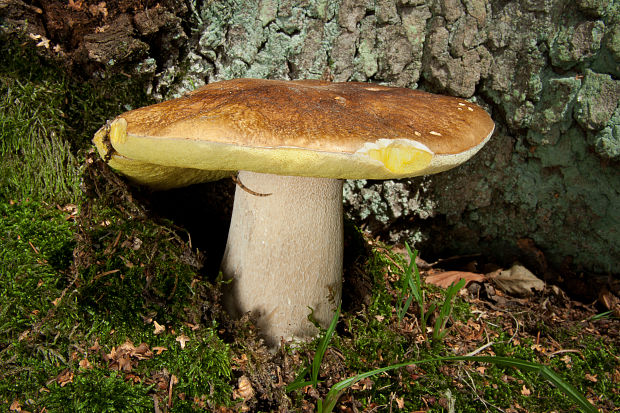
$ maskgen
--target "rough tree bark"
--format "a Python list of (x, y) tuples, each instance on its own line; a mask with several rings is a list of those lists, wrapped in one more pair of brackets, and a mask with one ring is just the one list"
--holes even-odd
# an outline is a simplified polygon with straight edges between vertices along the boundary
[(79, 71), (95, 77), (106, 67), (144, 76), (154, 96), (164, 100), (209, 82), (237, 77), (292, 79), (324, 77), (338, 81), (371, 81), (470, 98), (489, 110), (497, 124), (496, 134), (479, 155), (461, 168), (432, 177), (391, 182), (346, 182), (344, 207), (351, 218), (393, 242), (411, 241), (426, 254), (482, 252), (507, 261), (519, 258), (543, 273), (548, 268), (617, 274), (620, 261), (620, 105), (620, 3), (616, 0), (342, 0), (146, 1), (66, 2), (42, 0), (35, 7), (16, 0), (0, 1), (0, 11), (5, 27), (19, 28), (48, 52), (69, 61)]

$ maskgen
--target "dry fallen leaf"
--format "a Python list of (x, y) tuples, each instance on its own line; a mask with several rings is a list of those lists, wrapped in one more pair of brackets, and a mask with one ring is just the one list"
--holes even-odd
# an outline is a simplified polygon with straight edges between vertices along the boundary
[(20, 400), (14, 400), (10, 406), (9, 408), (11, 412), (12, 411), (21, 412), (21, 405), (19, 401)]
[(612, 293), (606, 288), (603, 288), (599, 293), (598, 299), (601, 304), (609, 310), (613, 311), (614, 315), (620, 317), (620, 299)]
[(472, 282), (481, 282), (485, 280), (485, 275), (471, 272), (457, 271), (447, 271), (434, 274), (425, 278), (426, 283), (435, 285), (442, 288), (448, 288), (452, 283), (458, 283), (462, 279), (466, 279), (466, 285)]
[(96, 27), (95, 29), (95, 33), (102, 33), (106, 31), (110, 26), (107, 24), (100, 27)]
[(405, 407), (404, 398), (405, 397), (400, 397), (402, 398), (395, 398), (395, 400), (399, 409), (403, 409)]
[(79, 365), (81, 368), (86, 369), (92, 369), (92, 365), (90, 363), (87, 358), (83, 358), (85, 359), (80, 360)]
[(165, 347), (157, 346), (156, 346), (151, 349), (156, 352), (157, 355), (161, 354), (164, 351), (169, 350)]
[(545, 283), (526, 268), (519, 264), (515, 264), (509, 270), (497, 271), (487, 274), (487, 278), (492, 279), (500, 289), (507, 293), (522, 296), (528, 296), (533, 294), (533, 291), (541, 291), (544, 289)]
[(56, 380), (58, 384), (62, 387), (63, 387), (67, 384), (73, 382), (74, 373), (71, 371), (67, 369), (68, 370), (65, 370), (58, 376)]
[(154, 327), (155, 327), (153, 335), (157, 335), (162, 333), (165, 332), (165, 326), (161, 325), (156, 321), (153, 321)]
[(523, 386), (521, 392), (522, 395), (527, 396), (531, 395), (531, 391), (524, 385)]
[(137, 364), (137, 361), (152, 358), (153, 353), (145, 342), (136, 347), (131, 341), (127, 341), (117, 348), (113, 347), (109, 353), (103, 355), (103, 358), (110, 363), (110, 367), (127, 372), (131, 371)]
[(131, 381), (134, 383), (141, 383), (142, 381), (142, 379), (138, 376), (134, 374), (130, 373), (129, 373), (125, 375), (125, 380), (130, 381)]
[(188, 322), (183, 323), (193, 331), (195, 331), (199, 329), (201, 325), (195, 324), (190, 323)]
[(598, 382), (597, 375), (592, 375), (588, 373), (585, 373), (584, 377), (588, 380), (595, 383)]
[(564, 355), (560, 360), (564, 362), (567, 368), (571, 368), (572, 366), (572, 358), (568, 355)]
[(34, 40), (39, 40), (37, 44), (35, 45), (38, 47), (44, 47), (47, 49), (49, 49), (50, 45), (50, 39), (49, 39), (45, 37), (46, 36), (36, 35), (38, 37), (29, 36)]
[(237, 357), (233, 356), (232, 359), (233, 362), (243, 369), (246, 365), (248, 361), (247, 355), (246, 354), (242, 354), (241, 357)]
[(370, 390), (373, 388), (374, 382), (369, 378), (365, 378), (351, 386), (351, 389), (356, 390)]
[(250, 381), (244, 374), (243, 376), (239, 377), (238, 382), (238, 388), (235, 390), (233, 390), (233, 399), (237, 399), (241, 398), (242, 399), (247, 400), (251, 399), (254, 395), (254, 390)]
[(116, 361), (118, 370), (121, 370), (127, 372), (132, 370), (132, 366), (130, 357), (126, 354), (124, 354), (118, 357), (117, 357), (115, 361)]
[(81, 9), (83, 2), (82, 0), (74, 1), (76, 0), (69, 0), (68, 3), (68, 8), (78, 11), (81, 10)]
[(139, 360), (143, 360), (151, 358), (153, 356), (153, 352), (149, 349), (149, 347), (147, 343), (142, 343), (137, 347), (136, 347), (131, 351), (130, 355), (135, 358)]
[(176, 337), (176, 341), (180, 343), (181, 348), (184, 349), (187, 342), (190, 341), (190, 338), (183, 334), (180, 334), (182, 335)]
[(96, 340), (94, 344), (90, 347), (89, 346), (89, 350), (97, 352), (98, 351), (102, 348), (101, 347), (98, 342), (98, 340)]
[(613, 382), (616, 383), (620, 383), (620, 370), (616, 369), (613, 374), (612, 379)]
[(101, 14), (105, 19), (108, 15), (108, 11), (106, 7), (106, 2), (101, 2), (96, 5), (91, 5), (88, 7), (89, 11), (93, 16), (98, 16), (96, 15)]
[(196, 406), (202, 409), (205, 409), (206, 407), (206, 395), (203, 395), (199, 398), (198, 396), (194, 396), (194, 397), (193, 401)]
[(168, 408), (171, 408), (172, 406), (172, 402), (173, 386), (177, 384), (178, 384), (178, 379), (173, 373), (170, 377), (169, 387), (168, 398)]

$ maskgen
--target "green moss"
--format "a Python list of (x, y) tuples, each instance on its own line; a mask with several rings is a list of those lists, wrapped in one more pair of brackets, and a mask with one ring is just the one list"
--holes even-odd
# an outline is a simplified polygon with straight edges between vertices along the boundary
[(62, 290), (68, 283), (68, 277), (59, 271), (66, 270), (71, 262), (74, 243), (72, 231), (74, 224), (66, 219), (65, 213), (33, 202), (11, 205), (0, 202), (0, 275), (0, 342), (7, 343), (28, 329), (30, 324), (38, 321), (53, 306), (52, 301), (60, 296)]
[[(82, 215), (68, 219), (67, 213), (37, 202), (0, 203), (0, 401), (0, 406), (7, 407), (16, 400), (25, 409), (60, 411), (65, 407), (74, 411), (126, 411), (126, 406), (132, 406), (133, 411), (152, 411), (155, 397), (162, 405), (167, 403), (167, 386), (173, 374), (177, 379), (172, 411), (194, 410), (204, 404), (213, 408), (231, 403), (231, 382), (230, 350), (217, 335), (215, 321), (201, 322), (205, 312), (212, 304), (211, 297), (215, 288), (198, 277), (199, 262), (185, 243), (167, 226), (127, 214), (133, 209), (129, 202), (118, 202), (112, 207), (110, 198), (103, 196), (82, 204)], [(150, 352), (143, 358), (130, 357), (130, 368), (119, 371), (120, 365), (113, 352), (127, 342), (145, 345)], [(154, 321), (167, 328), (155, 336)], [(183, 336), (188, 340), (183, 349), (177, 339)], [(83, 360), (88, 360), (90, 367), (82, 367)], [(109, 196), (115, 192), (107, 188)]]
[[(617, 406), (619, 395), (611, 389), (613, 380), (610, 373), (618, 366), (614, 356), (617, 349), (605, 343), (598, 338), (582, 334), (575, 335), (565, 332), (565, 342), (572, 341), (570, 352), (548, 355), (545, 350), (545, 344), (537, 344), (531, 338), (515, 342), (502, 332), (497, 339), (497, 344), (492, 347), (498, 356), (506, 356), (519, 358), (524, 360), (548, 364), (565, 380), (576, 388), (589, 398), (595, 400), (599, 398)], [(571, 410), (572, 406), (563, 393), (547, 384), (540, 381), (537, 375), (530, 373), (516, 372), (496, 367), (488, 372), (498, 389), (485, 389), (487, 393), (500, 400), (500, 394), (494, 391), (511, 384), (505, 380), (504, 375), (509, 375), (521, 380), (533, 391), (531, 396), (521, 398), (524, 406), (530, 406), (538, 411), (542, 411), (539, 406), (544, 406), (543, 410), (550, 409)], [(513, 391), (511, 398), (504, 396), (508, 401), (517, 394), (514, 383), (512, 383)]]
[(28, 198), (60, 203), (77, 202), (80, 195), (80, 150), (89, 147), (93, 134), (107, 119), (132, 107), (142, 106), (148, 101), (142, 79), (137, 77), (128, 81), (126, 77), (109, 73), (103, 79), (84, 81), (69, 73), (60, 62), (51, 62), (39, 56), (32, 45), (15, 35), (0, 34), (0, 49), (3, 59), (0, 70), (0, 199), (23, 199)]
[[(205, 312), (213, 305), (214, 287), (199, 278), (200, 259), (170, 227), (146, 218), (141, 207), (136, 206), (126, 188), (112, 187), (100, 170), (92, 172), (93, 157), (84, 163), (84, 156), (95, 131), (116, 114), (148, 103), (142, 79), (106, 73), (102, 78), (83, 81), (55, 62), (46, 61), (18, 37), (2, 35), (0, 49), (5, 58), (0, 66), (0, 284), (0, 410), (6, 411), (14, 401), (24, 410), (75, 411), (152, 411), (156, 398), (162, 406), (167, 404), (167, 386), (172, 374), (177, 378), (172, 411), (184, 411), (229, 404), (231, 390), (230, 350), (216, 334), (216, 322), (201, 323)], [(126, 342), (165, 348), (142, 359), (131, 358), (131, 369), (122, 371), (110, 355)], [(79, 216), (60, 211), (54, 204), (78, 203)], [(80, 185), (90, 194), (93, 175), (103, 193), (86, 198)], [(153, 319), (167, 328), (164, 333), (155, 335)], [(183, 349), (177, 339), (183, 333), (188, 341)], [(90, 368), (79, 365), (88, 359)]]
[(188, 331), (184, 332), (191, 338), (183, 350), (173, 335), (163, 339), (161, 345), (165, 345), (169, 350), (164, 352), (161, 356), (151, 362), (149, 368), (156, 371), (160, 371), (165, 368), (177, 377), (179, 381), (176, 386), (177, 394), (182, 393), (186, 395), (186, 400), (175, 400), (175, 405), (177, 409), (196, 407), (193, 397), (203, 400), (207, 400), (211, 406), (230, 404), (231, 394), (233, 389), (230, 383), (232, 374), (230, 362), (231, 354), (227, 345), (222, 342), (213, 329), (208, 328), (196, 333)]
[(0, 202), (0, 289), (0, 384), (0, 405), (8, 396), (37, 391), (40, 384), (66, 362), (67, 356), (56, 333), (68, 324), (73, 324), (73, 317), (51, 321), (46, 318), (57, 309), (57, 300), (70, 282), (68, 269), (72, 259), (72, 250), (74, 245), (73, 232), (74, 225), (63, 212), (34, 202), (19, 203), (12, 205)]
[(169, 241), (170, 233), (163, 227), (146, 220), (134, 222), (125, 220), (117, 211), (109, 208), (102, 208), (93, 222), (88, 234), (91, 250), (83, 252), (89, 255), (89, 262), (94, 263), (83, 268), (79, 278), (81, 286), (77, 299), (80, 305), (93, 312), (107, 314), (112, 325), (127, 324), (142, 324), (142, 320), (134, 316), (139, 313), (158, 315), (163, 322), (176, 317), (183, 313), (183, 299), (192, 294), (191, 283), (195, 276), (195, 268), (183, 263), (179, 244)]
[(104, 369), (95, 369), (91, 370), (83, 370), (74, 375), (72, 382), (62, 385), (55, 383), (48, 387), (38, 406), (44, 407), (49, 411), (100, 412), (145, 412), (153, 410), (153, 399), (149, 392), (149, 387), (138, 384), (134, 384), (125, 380), (124, 374), (117, 372), (111, 372)]
[(66, 134), (66, 121), (62, 118), (66, 115), (59, 109), (63, 98), (64, 85), (48, 81), (22, 83), (20, 79), (0, 74), (0, 117), (2, 124), (0, 130), (0, 198), (22, 199), (32, 197), (60, 202), (75, 202), (79, 194), (79, 173), (78, 160), (70, 151), (70, 144), (61, 138)]

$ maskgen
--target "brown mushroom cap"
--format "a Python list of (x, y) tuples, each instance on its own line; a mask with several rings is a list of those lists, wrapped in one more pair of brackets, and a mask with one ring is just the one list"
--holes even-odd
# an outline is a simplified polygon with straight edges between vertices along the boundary
[(172, 168), (169, 172), (159, 170), (159, 176), (176, 175), (186, 168), (217, 172), (189, 172), (208, 179), (221, 176), (223, 171), (248, 170), (273, 174), (358, 179), (390, 179), (438, 172), (460, 164), (477, 152), (490, 137), (495, 124), (483, 109), (463, 99), (431, 94), (410, 89), (389, 87), (366, 83), (335, 83), (312, 80), (292, 81), (238, 79), (209, 84), (180, 98), (126, 112), (115, 119), (108, 128), (102, 128), (94, 138), (103, 157), (108, 150), (103, 142), (109, 139), (113, 148), (111, 165), (135, 180), (160, 188), (185, 185), (169, 182), (170, 177), (143, 178), (154, 165)]

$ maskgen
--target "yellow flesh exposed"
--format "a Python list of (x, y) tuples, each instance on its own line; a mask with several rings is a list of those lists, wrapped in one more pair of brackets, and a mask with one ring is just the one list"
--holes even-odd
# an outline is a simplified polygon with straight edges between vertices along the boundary
[(372, 149), (368, 150), (367, 155), (371, 158), (383, 163), (386, 168), (396, 174), (401, 174), (421, 170), (425, 168), (431, 161), (433, 154), (424, 150), (403, 145), (397, 143), (378, 149)]

